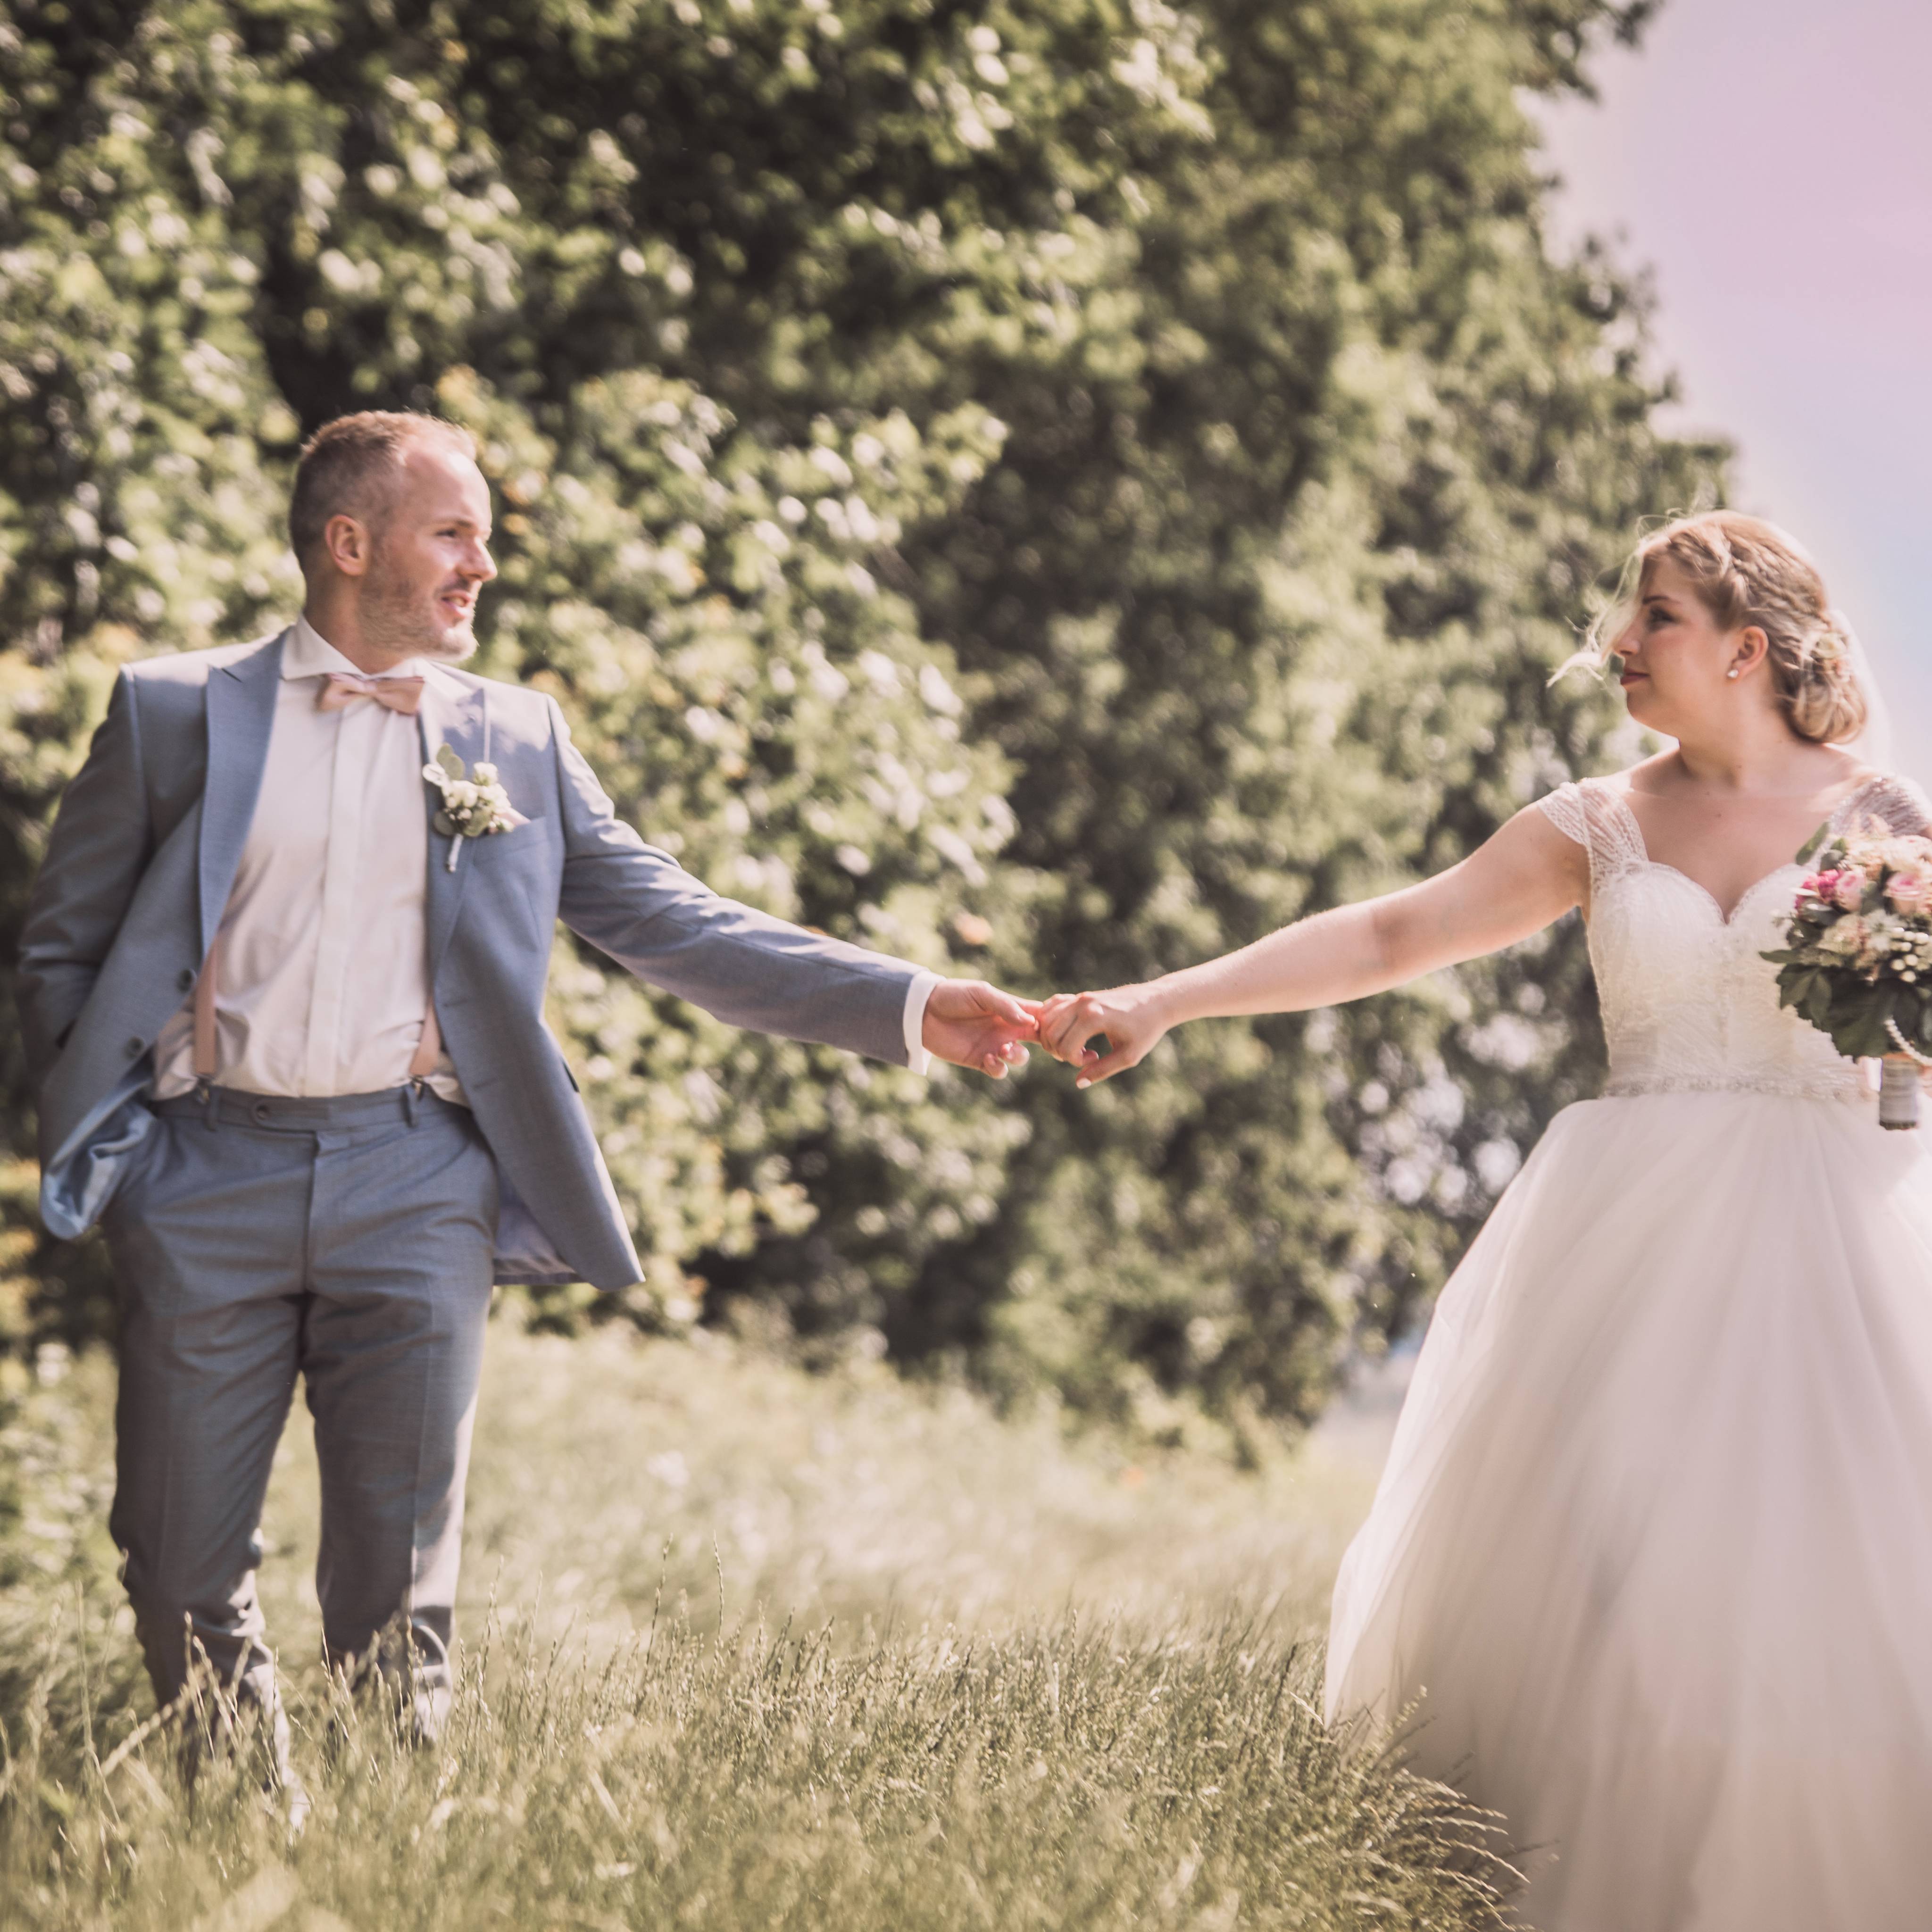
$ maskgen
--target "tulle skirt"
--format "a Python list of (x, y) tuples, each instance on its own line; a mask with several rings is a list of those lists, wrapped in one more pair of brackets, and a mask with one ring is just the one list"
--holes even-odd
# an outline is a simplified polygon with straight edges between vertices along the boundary
[(1503, 1814), (1531, 1882), (1517, 1909), (1543, 1932), (1890, 1932), (1932, 1926), (1924, 1834), (1932, 1828), (1932, 1160), (1924, 1134), (1881, 1132), (1871, 1106), (1726, 1091), (1597, 1100), (1563, 1112), (1510, 1188), (1438, 1303), (1371, 1515), (1347, 1553), (1335, 1593), (1327, 1679), (1330, 1714), (1414, 1712), (1415, 1761)]

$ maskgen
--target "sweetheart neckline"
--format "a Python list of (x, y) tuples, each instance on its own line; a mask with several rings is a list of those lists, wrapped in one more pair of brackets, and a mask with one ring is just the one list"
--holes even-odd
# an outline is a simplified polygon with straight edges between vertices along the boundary
[[(1802, 868), (1796, 860), (1784, 862), (1754, 880), (1744, 889), (1726, 914), (1714, 892), (1683, 869), (1652, 856), (1641, 824), (1624, 793), (1607, 784), (1604, 789), (1620, 810), (1646, 868), (1672, 874), (1695, 890), (1716, 914), (1723, 928), (1731, 928), (1748, 902), (1757, 890), (1785, 872)], [(1874, 772), (1842, 797), (1823, 822), (1825, 830), (1836, 831), (1841, 814), (1883, 780), (1884, 773)]]
[(1730, 912), (1726, 914), (1717, 896), (1700, 882), (1673, 865), (1651, 859), (1646, 853), (1643, 862), (1647, 869), (1670, 874), (1690, 886), (1717, 914), (1720, 925), (1727, 930), (1735, 926), (1738, 916), (1755, 892), (1785, 872), (1801, 869), (1796, 861), (1787, 861), (1749, 884), (1734, 902)]

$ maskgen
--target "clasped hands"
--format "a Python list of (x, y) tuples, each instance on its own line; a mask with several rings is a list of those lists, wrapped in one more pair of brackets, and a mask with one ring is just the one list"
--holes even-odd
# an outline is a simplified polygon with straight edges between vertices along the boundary
[[(1078, 1070), (1077, 1086), (1084, 1088), (1137, 1065), (1177, 1019), (1155, 985), (1126, 986), (1106, 992), (1057, 994), (1043, 1001), (1019, 999), (980, 980), (942, 980), (928, 998), (922, 1029), (923, 1044), (935, 1057), (999, 1079), (1025, 1060), (1028, 1044), (1039, 1044), (1057, 1058)], [(1092, 1042), (1102, 1037), (1108, 1049), (1103, 1054)]]

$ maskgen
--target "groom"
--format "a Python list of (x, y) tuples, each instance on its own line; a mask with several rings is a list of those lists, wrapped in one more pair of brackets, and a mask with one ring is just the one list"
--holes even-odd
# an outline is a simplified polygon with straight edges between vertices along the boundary
[[(104, 1224), (121, 1298), (118, 1483), (111, 1523), (157, 1695), (174, 1698), (198, 1648), (225, 1684), (276, 1718), (274, 1667), (254, 1588), (261, 1503), (298, 1372), (316, 1423), (323, 1512), (317, 1584), (331, 1659), (366, 1662), (386, 1629), (407, 1632), (376, 1664), (411, 1684), (417, 1729), (433, 1737), (446, 1709), (465, 1471), (492, 1282), (631, 1283), (640, 1265), (569, 1068), (541, 1015), (556, 919), (634, 974), (738, 1024), (926, 1069), (928, 1054), (1000, 1078), (1037, 1031), (1028, 1007), (980, 982), (948, 980), (719, 898), (617, 818), (548, 697), (464, 672), (478, 592), (492, 577), (490, 495), (466, 433), (425, 416), (368, 412), (329, 423), (302, 452), (290, 514), (307, 596), (298, 622), (264, 641), (146, 660), (124, 670), (86, 761), (64, 797), (26, 922), (18, 982), (26, 1048), (39, 1094), (43, 1219), (62, 1238)], [(443, 798), (424, 778), (438, 757), (466, 782), (500, 784), (508, 804)]]

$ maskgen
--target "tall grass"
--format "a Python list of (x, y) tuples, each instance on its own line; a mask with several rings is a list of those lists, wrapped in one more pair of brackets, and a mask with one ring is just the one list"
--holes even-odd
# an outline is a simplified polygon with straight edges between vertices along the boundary
[[(1472, 1927), (1496, 1923), (1507, 1876), (1492, 1831), (1453, 1792), (1407, 1774), (1371, 1738), (1331, 1732), (1318, 1718), (1318, 1652), (1306, 1636), (1362, 1478), (1295, 1460), (1246, 1479), (1176, 1459), (1156, 1466), (883, 1381), (813, 1382), (770, 1363), (615, 1344), (550, 1344), (507, 1328), (494, 1335), (475, 1481), (470, 1574), (498, 1600), (471, 1613), (458, 1702), (440, 1748), (412, 1751), (380, 1707), (346, 1698), (283, 1636), (296, 1756), (315, 1807), (295, 1844), (245, 1757), (213, 1767), (186, 1793), (166, 1733), (140, 1731), (149, 1710), (100, 1529), (110, 1376), (95, 1362), (16, 1402), (0, 1439), (0, 1923), (10, 1928), (304, 1928), (742, 1927), (873, 1928)], [(263, 1574), (278, 1624), (299, 1625), (314, 1508), (302, 1431), (295, 1431), (270, 1504), (278, 1546)]]
[(1469, 1927), (1492, 1922), (1502, 1868), (1480, 1851), (1485, 1823), (1453, 1795), (1328, 1732), (1316, 1712), (1312, 1660), (1231, 1626), (1150, 1643), (1066, 1621), (987, 1637), (890, 1636), (844, 1654), (822, 1634), (699, 1633), (676, 1622), (598, 1666), (524, 1639), (514, 1654), (469, 1672), (442, 1749), (411, 1752), (380, 1714), (311, 1682), (297, 1687), (293, 1716), (316, 1803), (293, 1851), (244, 1762), (203, 1776), (188, 1802), (163, 1750), (131, 1754), (103, 1777), (98, 1749), (74, 1763), (72, 1742), (28, 1722), (0, 1778), (0, 1886), (10, 1926), (177, 1928), (196, 1924), (250, 1932), (302, 1903), (311, 1928), (757, 1925), (902, 1932), (904, 1928)]

